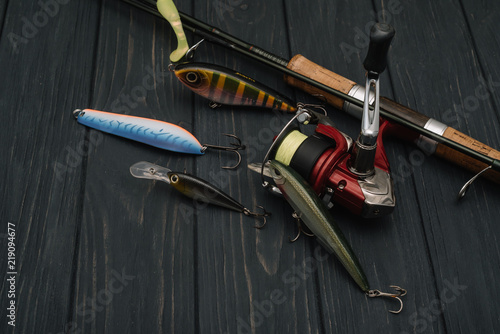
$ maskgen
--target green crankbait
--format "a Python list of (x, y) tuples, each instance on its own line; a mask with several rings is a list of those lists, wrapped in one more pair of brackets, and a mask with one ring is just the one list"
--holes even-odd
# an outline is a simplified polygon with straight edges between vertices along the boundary
[(398, 311), (389, 311), (393, 313), (398, 313), (402, 310), (403, 304), (400, 297), (406, 295), (406, 290), (396, 286), (392, 286), (397, 290), (396, 294), (385, 293), (378, 290), (371, 290), (365, 274), (360, 264), (358, 259), (340, 229), (335, 223), (325, 204), (320, 200), (313, 190), (299, 174), (290, 168), (277, 161), (274, 160), (270, 162), (269, 169), (274, 181), (285, 198), (295, 211), (295, 216), (303, 221), (310, 230), (318, 239), (321, 244), (331, 253), (335, 254), (359, 287), (370, 297), (391, 297), (395, 298), (399, 301), (401, 306)]
[(172, 66), (173, 71), (178, 79), (195, 93), (213, 101), (212, 106), (217, 106), (218, 104), (261, 107), (285, 112), (294, 113), (297, 109), (294, 105), (294, 103), (271, 88), (264, 85), (242, 74), (227, 68), (211, 64), (201, 63), (186, 63)]
[(265, 213), (258, 213), (252, 212), (237, 201), (221, 190), (204, 180), (189, 174), (174, 172), (167, 168), (156, 165), (145, 161), (141, 161), (136, 163), (130, 167), (130, 173), (137, 178), (150, 179), (162, 181), (173, 186), (178, 191), (184, 195), (197, 201), (216, 205), (238, 212), (242, 213), (247, 216), (254, 217), (259, 217), (263, 218), (263, 224), (255, 227), (260, 229), (266, 224), (266, 217), (270, 215), (263, 207), (259, 206)]

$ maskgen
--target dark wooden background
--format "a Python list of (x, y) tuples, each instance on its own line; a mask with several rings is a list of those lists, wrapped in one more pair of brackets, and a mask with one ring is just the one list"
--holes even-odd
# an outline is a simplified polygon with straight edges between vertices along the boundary
[[(8, 289), (5, 273), (0, 284), (1, 333), (494, 333), (500, 326), (499, 186), (483, 180), (476, 182), (462, 202), (456, 201), (456, 193), (472, 174), (436, 158), (424, 156), (407, 142), (385, 141), (395, 180), (397, 208), (388, 218), (365, 221), (337, 207), (332, 212), (358, 255), (373, 288), (387, 289), (393, 283), (408, 289), (403, 312), (396, 316), (387, 312), (398, 305), (389, 299), (367, 299), (333, 257), (326, 258), (314, 239), (303, 238), (291, 245), (287, 239), (296, 232), (288, 203), (261, 190), (259, 176), (243, 167), (235, 171), (223, 171), (218, 167), (232, 159), (228, 154), (212, 152), (200, 157), (167, 152), (84, 128), (76, 123), (71, 113), (75, 108), (91, 108), (165, 120), (182, 126), (194, 133), (203, 143), (226, 143), (219, 133), (229, 132), (239, 135), (248, 146), (242, 164), (261, 161), (277, 129), (271, 125), (288, 119), (263, 110), (210, 109), (206, 101), (182, 87), (168, 70), (168, 55), (177, 46), (169, 24), (117, 0), (54, 0), (28, 1), (1, 0), (0, 5), (0, 32), (1, 244), (0, 264), (2, 273), (7, 272), (7, 222), (16, 224), (16, 328), (7, 325)], [(357, 82), (364, 82), (363, 60), (366, 53), (365, 27), (378, 16), (396, 28), (387, 70), (382, 77), (382, 93), (462, 131), (491, 146), (500, 149), (500, 2), (481, 0), (405, 1), (325, 1), (212, 0), (208, 1), (176, 1), (179, 9), (286, 58), (298, 53)], [(273, 214), (264, 230), (253, 229), (253, 219), (216, 207), (199, 207), (162, 183), (136, 179), (129, 174), (129, 166), (143, 159), (180, 171), (184, 170), (213, 182), (250, 208), (262, 203)], [(256, 62), (206, 42), (198, 49), (197, 60), (223, 65), (245, 73), (301, 102), (316, 102), (312, 98), (283, 84), (280, 74)], [(342, 131), (356, 137), (360, 122), (331, 108), (328, 113)], [(189, 34), (191, 44), (199, 39)]]

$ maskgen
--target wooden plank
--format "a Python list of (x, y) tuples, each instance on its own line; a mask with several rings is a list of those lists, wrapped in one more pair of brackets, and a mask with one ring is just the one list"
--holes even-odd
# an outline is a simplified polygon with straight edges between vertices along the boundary
[[(16, 268), (15, 298), (8, 298), (7, 293), (10, 287), (6, 280), (8, 276), (2, 276), (2, 332), (31, 333), (35, 332), (54, 333), (65, 331), (71, 327), (72, 298), (74, 285), (74, 274), (73, 261), (77, 255), (75, 247), (79, 240), (82, 191), (83, 162), (87, 153), (89, 140), (83, 131), (70, 127), (73, 104), (87, 101), (90, 86), (91, 72), (71, 69), (91, 69), (93, 61), (91, 46), (95, 38), (96, 20), (100, 9), (93, 3), (70, 2), (45, 13), (37, 3), (9, 2), (3, 25), (0, 53), (2, 79), (0, 83), (0, 106), (3, 111), (0, 116), (1, 167), (2, 185), (0, 196), (1, 207), (2, 243), (6, 247), (7, 222), (15, 223), (16, 235), (15, 241)], [(7, 326), (7, 305), (13, 299), (16, 303), (16, 327)], [(0, 258), (2, 270), (7, 269), (7, 254)], [(75, 24), (76, 15), (80, 20)]]
[[(462, 1), (464, 10), (466, 14), (466, 22), (471, 32), (471, 39), (470, 43), (474, 46), (475, 54), (478, 60), (478, 64), (480, 75), (476, 83), (478, 89), (473, 92), (473, 96), (479, 100), (490, 99), (493, 107), (490, 113), (486, 113), (483, 122), (478, 122), (482, 125), (476, 131), (480, 133), (486, 130), (489, 135), (484, 138), (492, 145), (498, 145), (499, 130), (498, 127), (488, 126), (489, 122), (484, 121), (492, 118), (494, 122), (498, 122), (499, 117), (499, 107), (498, 92), (499, 82), (496, 78), (500, 69), (496, 60), (492, 55), (500, 48), (498, 36), (495, 32), (499, 29), (500, 22), (498, 18), (497, 4), (484, 2), (479, 7), (470, 1)], [(476, 106), (475, 99), (471, 99), (471, 109)], [(473, 112), (480, 113), (484, 113), (478, 106)]]
[[(286, 240), (296, 232), (289, 207), (280, 198), (274, 198), (260, 187), (260, 176), (243, 167), (249, 162), (261, 162), (274, 136), (290, 117), (277, 114), (264, 110), (223, 107), (216, 111), (209, 110), (206, 100), (195, 97), (196, 128), (211, 142), (220, 142), (220, 133), (229, 132), (240, 136), (247, 146), (241, 167), (236, 171), (218, 171), (226, 156), (211, 155), (196, 163), (196, 174), (221, 185), (225, 191), (252, 209), (263, 204), (272, 214), (266, 227), (261, 230), (252, 229), (252, 225), (260, 223), (239, 214), (231, 213), (217, 208), (204, 210), (198, 216), (199, 319), (200, 327), (210, 332), (244, 333), (257, 332), (317, 332), (321, 330), (320, 313), (316, 302), (313, 277), (295, 284), (295, 267), (300, 268), (303, 262), (312, 255), (310, 244), (302, 241), (292, 245)], [(282, 4), (278, 2), (233, 2), (217, 1), (195, 7), (195, 16), (200, 19), (268, 50), (273, 50), (281, 56), (288, 57), (286, 25)], [(207, 44), (197, 56), (197, 61), (205, 61), (225, 66), (238, 71), (286, 94), (292, 92), (282, 81), (280, 74), (235, 53)]]
[[(470, 173), (435, 159), (426, 158), (410, 167), (412, 174), (403, 183), (414, 184), (427, 246), (435, 282), (436, 295), (415, 299), (415, 305), (409, 305), (406, 331), (427, 332), (438, 323), (449, 333), (473, 331), (494, 332), (498, 324), (497, 312), (498, 304), (496, 296), (476, 294), (474, 290), (477, 285), (486, 286), (494, 285), (498, 267), (490, 265), (499, 261), (496, 240), (500, 232), (496, 223), (499, 211), (494, 203), (498, 203), (500, 195), (494, 186), (482, 180), (475, 183), (465, 199), (459, 203), (456, 199), (457, 192), (465, 181), (471, 177)], [(444, 1), (437, 3), (405, 3), (401, 14), (393, 16), (394, 25), (411, 28), (398, 30), (391, 52), (389, 71), (396, 99), (496, 148), (500, 147), (500, 137), (498, 131), (498, 113), (490, 99), (481, 99), (476, 95), (481, 85), (482, 63), (475, 55), (480, 52), (474, 44), (460, 1)], [(430, 280), (420, 282), (417, 290), (421, 292), (422, 286), (435, 284)], [(408, 162), (416, 154), (413, 150), (409, 150), (405, 157)]]
[[(129, 167), (136, 162), (143, 160), (167, 166), (173, 170), (191, 169), (194, 160), (204, 158), (168, 152), (107, 134), (102, 136), (102, 142), (89, 156), (86, 178), (81, 237), (79, 252), (75, 305), (85, 305), (72, 314), (82, 332), (130, 331), (143, 333), (166, 332), (196, 332), (196, 322), (187, 319), (195, 319), (196, 298), (196, 259), (194, 255), (194, 226), (190, 217), (183, 213), (182, 206), (189, 207), (189, 203), (171, 188), (159, 182), (134, 179), (129, 172)], [(172, 30), (167, 24), (120, 1), (105, 1), (103, 5), (96, 56), (97, 62), (94, 85), (95, 89), (90, 105), (84, 107), (168, 121), (193, 131), (191, 101), (179, 101), (175, 96), (181, 94), (181, 89), (167, 69), (169, 51), (174, 47)], [(184, 10), (191, 10), (187, 4), (179, 6)]]
[(0, 4), (0, 34), (3, 29), (3, 25), (5, 20), (7, 11), (6, 11), (8, 4), (9, 1), (8, 0), (1, 3)]

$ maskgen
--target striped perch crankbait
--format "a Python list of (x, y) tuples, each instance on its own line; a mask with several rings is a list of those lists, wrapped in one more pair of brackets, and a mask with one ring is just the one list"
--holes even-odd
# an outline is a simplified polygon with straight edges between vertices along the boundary
[(202, 155), (209, 148), (234, 152), (238, 157), (238, 163), (232, 167), (222, 167), (225, 168), (236, 168), (239, 164), (241, 160), (241, 156), (238, 150), (245, 148), (241, 144), (240, 139), (233, 135), (225, 135), (236, 139), (239, 143), (231, 143), (231, 147), (218, 146), (206, 144), (202, 145), (195, 136), (185, 129), (172, 123), (151, 119), (107, 112), (88, 109), (81, 110), (77, 108), (73, 113), (78, 123), (101, 131), (147, 144), (152, 146), (171, 151), (191, 154)]
[(194, 92), (216, 103), (226, 105), (251, 106), (278, 110), (280, 111), (294, 113), (297, 109), (294, 103), (271, 88), (264, 85), (242, 74), (227, 68), (211, 64), (201, 63), (186, 63), (173, 66), (173, 70), (176, 76), (180, 81)]

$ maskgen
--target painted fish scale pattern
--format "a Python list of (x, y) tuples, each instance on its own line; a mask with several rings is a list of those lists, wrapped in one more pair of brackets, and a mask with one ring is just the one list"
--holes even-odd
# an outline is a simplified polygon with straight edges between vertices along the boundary
[(188, 131), (176, 125), (166, 122), (138, 117), (111, 113), (86, 109), (78, 117), (78, 123), (101, 131), (147, 144), (156, 147), (171, 151), (192, 154), (202, 154), (202, 146), (196, 138)]

